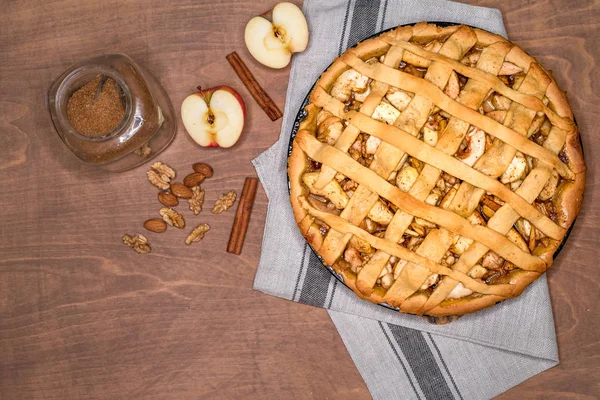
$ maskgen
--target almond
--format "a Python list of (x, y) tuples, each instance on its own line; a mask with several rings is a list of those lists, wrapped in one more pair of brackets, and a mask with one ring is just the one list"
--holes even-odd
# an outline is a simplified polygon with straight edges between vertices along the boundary
[(172, 194), (178, 197), (178, 198), (189, 199), (191, 198), (193, 193), (192, 192), (189, 188), (182, 184), (175, 182), (177, 183), (172, 183), (170, 187), (171, 189)]
[(186, 186), (190, 188), (197, 186), (205, 180), (206, 176), (202, 173), (200, 173), (196, 172), (188, 175), (184, 178), (183, 183)]
[(167, 228), (167, 225), (162, 219), (156, 218), (152, 219), (150, 219), (146, 221), (145, 221), (143, 225), (145, 229), (152, 232), (159, 233), (165, 232)]
[(179, 201), (176, 196), (168, 192), (159, 192), (158, 195), (158, 199), (160, 203), (168, 207), (174, 207), (178, 205)]
[(213, 170), (211, 166), (205, 163), (194, 163), (192, 167), (195, 172), (203, 174), (206, 178), (211, 178), (213, 175)]

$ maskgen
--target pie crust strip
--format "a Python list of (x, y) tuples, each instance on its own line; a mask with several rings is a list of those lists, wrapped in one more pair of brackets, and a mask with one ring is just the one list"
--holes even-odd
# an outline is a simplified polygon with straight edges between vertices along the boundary
[(311, 158), (323, 164), (335, 165), (340, 172), (363, 185), (371, 191), (388, 200), (402, 210), (429, 221), (434, 221), (440, 226), (452, 232), (483, 243), (502, 257), (508, 260), (522, 269), (540, 272), (546, 269), (546, 263), (540, 258), (524, 252), (504, 236), (486, 227), (473, 225), (468, 221), (452, 212), (422, 202), (403, 192), (398, 188), (390, 184), (371, 170), (365, 167), (337, 149), (333, 147), (320, 142), (316, 138), (306, 131), (300, 131), (295, 139), (302, 150)]
[(390, 254), (422, 266), (431, 272), (450, 276), (472, 290), (484, 294), (488, 294), (502, 296), (509, 296), (513, 290), (513, 285), (507, 284), (493, 285), (489, 285), (471, 278), (462, 272), (456, 271), (438, 264), (429, 259), (407, 249), (393, 242), (372, 235), (342, 218), (313, 208), (304, 198), (299, 198), (300, 202), (310, 215), (322, 221), (340, 233), (354, 235), (367, 242), (372, 246), (376, 248), (381, 249)]
[(490, 118), (457, 102), (446, 95), (443, 91), (433, 84), (415, 76), (380, 64), (370, 65), (364, 62), (357, 56), (351, 53), (347, 53), (341, 57), (343, 61), (358, 72), (375, 80), (384, 82), (390, 85), (416, 94), (420, 94), (432, 99), (433, 103), (441, 109), (481, 129), (487, 133), (507, 143), (524, 153), (547, 163), (554, 167), (562, 177), (570, 180), (574, 179), (574, 173), (559, 159), (557, 155), (538, 145), (534, 142)]

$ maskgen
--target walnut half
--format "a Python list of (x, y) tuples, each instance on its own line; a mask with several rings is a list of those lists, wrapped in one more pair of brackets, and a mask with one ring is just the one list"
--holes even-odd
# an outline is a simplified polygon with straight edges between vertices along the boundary
[(198, 186), (191, 187), (192, 193), (192, 197), (188, 200), (190, 211), (191, 209), (196, 216), (202, 211), (202, 206), (204, 201), (205, 195), (205, 191)]
[(161, 162), (156, 162), (152, 164), (151, 165), (152, 170), (153, 169), (160, 174), (165, 176), (171, 179), (175, 178), (176, 174), (174, 170), (172, 168), (165, 164)]
[(165, 222), (171, 226), (179, 228), (185, 228), (185, 221), (182, 214), (173, 209), (166, 207), (162, 207), (159, 212)]
[(206, 232), (210, 231), (210, 227), (208, 224), (202, 223), (192, 230), (192, 231), (187, 237), (185, 241), (186, 245), (190, 245), (192, 243), (202, 240)]
[(176, 175), (175, 171), (167, 165), (160, 162), (156, 162), (151, 165), (151, 170), (147, 171), (147, 176), (149, 180), (153, 185), (162, 190), (168, 190), (170, 187), (170, 182)]
[(236, 197), (236, 192), (233, 190), (225, 194), (220, 195), (213, 208), (212, 211), (213, 214), (218, 214), (222, 213), (227, 210), (235, 203)]
[(122, 237), (123, 243), (133, 249), (136, 253), (141, 254), (146, 254), (151, 252), (151, 248), (147, 238), (141, 234), (136, 234), (133, 236), (126, 234)]

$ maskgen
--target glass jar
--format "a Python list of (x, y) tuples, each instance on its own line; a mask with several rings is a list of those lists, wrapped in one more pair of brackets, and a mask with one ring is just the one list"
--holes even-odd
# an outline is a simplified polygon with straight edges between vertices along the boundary
[[(151, 75), (145, 71), (129, 57), (123, 54), (109, 54), (89, 59), (72, 66), (59, 77), (50, 88), (47, 99), (47, 103), (53, 123), (61, 139), (73, 154), (85, 163), (101, 167), (111, 171), (123, 171), (139, 166), (163, 151), (173, 139), (176, 131), (176, 120), (172, 105), (166, 93)], [(125, 114), (119, 125), (113, 130), (102, 136), (87, 136), (78, 132), (71, 123), (67, 115), (67, 105), (74, 92), (99, 76), (108, 77), (114, 80), (119, 91)]]

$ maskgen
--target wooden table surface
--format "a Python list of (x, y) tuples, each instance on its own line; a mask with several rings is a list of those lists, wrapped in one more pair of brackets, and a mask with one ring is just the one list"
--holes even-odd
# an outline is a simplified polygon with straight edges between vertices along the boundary
[[(173, 166), (183, 176), (193, 162), (204, 161), (214, 166), (216, 176), (205, 184), (208, 205), (221, 193), (231, 189), (241, 190), (245, 176), (256, 175), (250, 161), (278, 138), (281, 121), (271, 122), (250, 97), (224, 58), (235, 49), (283, 111), (289, 68), (276, 71), (259, 66), (244, 48), (243, 31), (247, 19), (272, 7), (276, 1), (239, 1), (223, 4), (219, 1), (57, 1), (24, 0), (0, 2), (0, 171), (3, 189), (0, 193), (0, 399), (108, 398), (113, 399), (154, 398), (269, 398), (278, 399), (369, 398), (369, 393), (325, 311), (254, 292), (251, 286), (259, 258), (267, 204), (265, 193), (260, 188), (242, 256), (229, 255), (225, 250), (234, 211), (216, 217), (205, 212), (196, 218), (184, 207), (189, 224), (207, 221), (213, 228), (203, 242), (187, 247), (183, 243), (187, 230), (170, 229), (165, 234), (147, 234), (153, 246), (152, 254), (140, 257), (120, 242), (124, 233), (142, 232), (142, 221), (157, 214), (156, 190), (145, 180), (145, 167), (115, 175), (84, 166), (70, 154), (54, 131), (44, 101), (51, 82), (72, 63), (99, 53), (125, 52), (158, 77), (178, 111), (181, 101), (197, 87), (230, 84), (246, 98), (249, 118), (242, 141), (230, 150), (204, 150), (195, 145), (180, 126), (173, 144), (157, 158)], [(540, 60), (553, 74), (567, 93), (580, 126), (589, 170), (584, 206), (568, 244), (549, 273), (561, 363), (500, 396), (504, 399), (564, 398), (599, 398), (600, 357), (599, 278), (600, 207), (595, 154), (600, 148), (598, 131), (600, 42), (600, 3), (596, 0), (493, 1), (483, 0), (469, 3), (501, 8), (510, 38)]]

